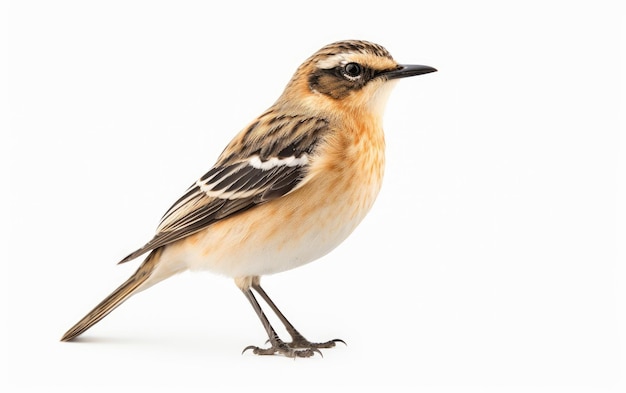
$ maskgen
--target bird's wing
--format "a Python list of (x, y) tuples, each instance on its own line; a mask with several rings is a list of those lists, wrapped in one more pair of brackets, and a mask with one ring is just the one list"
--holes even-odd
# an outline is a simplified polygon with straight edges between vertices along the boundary
[(129, 261), (145, 253), (186, 237), (199, 231), (218, 221), (285, 195), (307, 182), (308, 169), (318, 147), (329, 128), (327, 121), (317, 118), (300, 118), (296, 116), (272, 116), (271, 110), (238, 135), (223, 152), (215, 166), (193, 184), (179, 200), (175, 202), (162, 218), (154, 238), (142, 247), (124, 258), (120, 263)]

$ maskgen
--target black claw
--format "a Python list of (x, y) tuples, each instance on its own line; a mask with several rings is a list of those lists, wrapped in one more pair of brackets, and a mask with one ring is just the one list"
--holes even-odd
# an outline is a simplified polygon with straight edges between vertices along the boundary
[(332, 339), (334, 340), (329, 340), (335, 343), (339, 342), (343, 344), (347, 347), (347, 343), (344, 340), (340, 339)]
[(245, 347), (241, 353), (241, 355), (242, 355), (248, 350), (252, 349), (253, 351), (258, 347), (250, 345), (246, 347)]

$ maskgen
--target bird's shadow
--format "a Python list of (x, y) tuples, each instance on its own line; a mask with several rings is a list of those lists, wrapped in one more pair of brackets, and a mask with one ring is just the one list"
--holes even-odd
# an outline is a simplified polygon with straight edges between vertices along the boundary
[(140, 341), (145, 341), (145, 339), (141, 339), (136, 337), (117, 337), (95, 336), (81, 336), (74, 339), (65, 343), (70, 344), (79, 344), (83, 343), (94, 344), (119, 344), (136, 343)]
[(144, 337), (134, 335), (130, 336), (81, 336), (63, 344), (76, 345), (82, 344), (89, 345), (105, 345), (115, 347), (147, 347), (160, 348), (163, 350), (181, 350), (189, 352), (208, 351), (237, 351), (239, 347), (243, 348), (245, 345), (237, 340), (225, 340), (218, 337), (194, 336), (156, 336)]

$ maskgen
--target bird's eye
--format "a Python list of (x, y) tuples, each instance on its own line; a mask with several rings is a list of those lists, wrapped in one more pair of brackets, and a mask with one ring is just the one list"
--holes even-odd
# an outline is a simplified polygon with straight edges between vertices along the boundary
[(363, 70), (361, 66), (357, 63), (347, 63), (343, 68), (343, 75), (348, 79), (353, 81), (361, 77)]

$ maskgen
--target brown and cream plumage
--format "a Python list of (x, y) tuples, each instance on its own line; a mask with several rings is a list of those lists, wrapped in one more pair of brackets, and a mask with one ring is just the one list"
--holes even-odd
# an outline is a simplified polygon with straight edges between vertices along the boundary
[[(291, 269), (321, 257), (342, 242), (355, 228), (371, 207), (381, 186), (384, 164), (384, 136), (382, 130), (382, 115), (393, 80), (435, 71), (432, 67), (398, 65), (383, 46), (364, 41), (341, 41), (322, 48), (300, 66), (276, 103), (239, 133), (224, 150), (213, 167), (192, 185), (164, 215), (153, 239), (121, 261), (126, 262), (149, 253), (135, 274), (66, 333), (61, 340), (68, 341), (81, 334), (133, 294), (183, 270), (208, 270), (232, 277), (251, 303), (269, 336), (270, 348), (247, 347), (258, 354), (280, 354), (288, 356), (310, 356), (320, 348), (334, 346), (337, 339), (322, 343), (309, 343), (285, 318), (260, 286), (260, 276)], [(255, 298), (252, 289), (264, 298), (286, 327), (293, 339), (287, 343), (279, 338)]]

